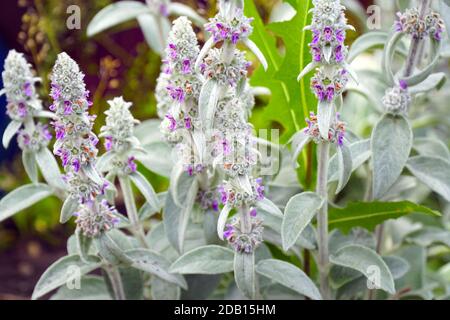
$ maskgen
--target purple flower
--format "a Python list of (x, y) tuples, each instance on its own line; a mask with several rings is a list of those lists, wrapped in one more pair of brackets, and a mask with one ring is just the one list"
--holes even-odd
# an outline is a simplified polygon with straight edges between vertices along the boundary
[(250, 211), (250, 216), (252, 217), (256, 217), (257, 213), (257, 212), (256, 208), (252, 208)]
[(132, 156), (128, 158), (127, 162), (127, 166), (132, 173), (136, 172), (137, 168), (137, 166), (135, 162), (134, 163), (135, 158), (136, 157)]
[(240, 37), (239, 33), (236, 32), (232, 34), (231, 39), (231, 40), (233, 44), (237, 44), (238, 40), (239, 42)]
[(185, 120), (185, 125), (186, 129), (191, 129), (192, 127), (191, 118), (189, 117), (185, 117), (184, 122)]
[(160, 3), (159, 11), (162, 16), (167, 17), (169, 16), (169, 13), (168, 8), (166, 4), (162, 3), (161, 5)]
[(334, 86), (328, 86), (326, 92), (326, 98), (328, 101), (332, 101), (334, 97), (335, 91), (335, 90)]
[(313, 55), (313, 60), (316, 62), (320, 62), (321, 60), (321, 49), (318, 47), (314, 46), (312, 47), (311, 47)]
[(64, 115), (71, 115), (73, 110), (72, 109), (72, 105), (70, 101), (64, 101)]
[(333, 30), (330, 26), (326, 26), (323, 30), (324, 35), (324, 39), (328, 42), (330, 42), (332, 39), (333, 34)]
[(32, 85), (29, 81), (25, 82), (24, 87), (24, 92), (26, 96), (31, 97), (33, 93), (33, 92), (32, 88), (33, 89)]
[(171, 59), (176, 59), (177, 57), (177, 48), (175, 44), (170, 44), (168, 45), (169, 51), (169, 55)]
[(18, 115), (22, 118), (26, 117), (28, 113), (27, 109), (25, 104), (21, 102), (21, 103), (18, 104)]
[(338, 45), (335, 49), (335, 59), (337, 63), (338, 61), (338, 63), (343, 61), (344, 57), (342, 53), (342, 45)]
[(214, 199), (212, 202), (212, 209), (217, 212), (219, 209), (219, 205), (218, 201)]
[(184, 92), (182, 88), (180, 87), (175, 87), (170, 85), (168, 86), (167, 87), (170, 97), (176, 101), (183, 102), (184, 100)]
[(222, 204), (225, 204), (227, 202), (228, 196), (223, 186), (224, 185), (221, 185), (217, 187), (217, 191), (219, 192), (221, 196), (221, 200)]
[(404, 90), (406, 90), (408, 87), (408, 85), (406, 81), (404, 80), (400, 80), (399, 83), (400, 88)]
[(59, 99), (61, 95), (61, 90), (59, 86), (55, 84), (51, 84), (51, 88), (52, 88), (50, 96), (51, 96), (53, 100), (59, 100)]
[(345, 40), (345, 34), (343, 30), (337, 30), (335, 34), (336, 40), (339, 42), (337, 43), (343, 44), (343, 43)]
[(74, 160), (73, 158), (72, 165), (73, 167), (75, 172), (79, 172), (80, 168), (80, 163), (79, 159), (75, 158)]
[(168, 114), (164, 117), (169, 120), (169, 125), (168, 129), (173, 132), (174, 131), (176, 130), (177, 125), (176, 121), (172, 115)]
[(184, 61), (183, 59), (183, 66), (182, 70), (183, 74), (189, 74), (191, 71), (191, 61), (189, 59), (185, 59)]
[(313, 36), (311, 44), (313, 45), (317, 45), (319, 43), (320, 37), (320, 31), (316, 29), (314, 29), (313, 31), (312, 29), (313, 35)]
[(227, 229), (226, 229), (223, 234), (224, 238), (226, 238), (228, 240), (233, 236), (234, 232), (234, 227), (232, 225), (228, 224), (226, 226)]
[(54, 128), (55, 128), (56, 138), (58, 140), (62, 140), (65, 136), (65, 130), (64, 126), (58, 123), (53, 122)]

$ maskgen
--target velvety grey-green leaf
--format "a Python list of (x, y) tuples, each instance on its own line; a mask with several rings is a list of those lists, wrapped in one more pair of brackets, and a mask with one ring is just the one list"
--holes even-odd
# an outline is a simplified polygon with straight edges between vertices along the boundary
[(4, 148), (7, 149), (11, 140), (18, 131), (22, 125), (22, 121), (12, 120), (8, 125), (5, 130), (2, 137), (2, 143)]
[(295, 244), (300, 235), (313, 218), (323, 204), (323, 200), (315, 193), (311, 192), (305, 192), (292, 197), (289, 201), (286, 206), (283, 219), (281, 226), (281, 234), (283, 246), (283, 250), (287, 251), (291, 247)]
[(67, 197), (62, 206), (60, 216), (60, 223), (65, 223), (71, 219), (76, 211), (80, 205), (79, 200), (75, 198), (68, 196), (70, 197)]
[(92, 238), (85, 236), (79, 228), (78, 227), (75, 231), (75, 235), (76, 241), (77, 252), (81, 259), (87, 264), (89, 260), (90, 250), (92, 242)]
[(227, 248), (215, 245), (209, 245), (194, 249), (186, 253), (176, 260), (170, 267), (170, 271), (183, 274), (217, 274), (229, 272), (233, 270), (233, 266), (234, 252)]
[(407, 163), (407, 167), (409, 171), (431, 189), (440, 195), (449, 202), (450, 200), (450, 161), (443, 160), (442, 158), (426, 156), (417, 156), (409, 159)]
[(450, 161), (450, 154), (449, 150), (445, 144), (441, 140), (434, 138), (415, 138), (414, 141), (413, 147), (420, 155), (425, 156), (440, 157), (445, 160)]
[(257, 201), (256, 206), (261, 209), (271, 214), (281, 218), (283, 217), (283, 214), (276, 204), (275, 204), (270, 200), (266, 197), (262, 199)]
[[(350, 144), (349, 147), (352, 159), (352, 172), (358, 168), (370, 158), (371, 154), (370, 144), (370, 140), (368, 139), (366, 140), (361, 140)], [(329, 164), (328, 175), (328, 182), (337, 181), (339, 178), (339, 162), (338, 155), (336, 154), (331, 157)]]
[(395, 294), (395, 287), (393, 277), (388, 267), (381, 257), (374, 250), (358, 245), (348, 245), (338, 250), (335, 254), (330, 256), (330, 262), (336, 265), (353, 269), (360, 272), (365, 276), (370, 279), (375, 275), (373, 275), (375, 268), (379, 272), (380, 280), (379, 282), (380, 288), (392, 294)]
[(235, 282), (238, 288), (243, 294), (243, 295), (249, 299), (257, 299), (257, 288), (255, 268), (255, 259), (254, 252), (250, 253), (239, 252), (235, 252), (234, 261), (234, 276)]
[(211, 128), (213, 124), (213, 118), (219, 96), (219, 86), (217, 82), (213, 80), (209, 80), (204, 83), (200, 92), (199, 100), (198, 105), (199, 111), (199, 115), (202, 121), (203, 126), (206, 128)]
[(110, 263), (114, 265), (118, 265), (122, 264), (129, 265), (133, 262), (131, 258), (127, 256), (122, 248), (112, 238), (108, 233), (102, 233), (100, 236), (94, 239), (94, 242), (100, 256)]
[(159, 277), (164, 280), (178, 285), (183, 288), (187, 288), (186, 282), (180, 274), (176, 274), (169, 272), (170, 262), (165, 257), (154, 251), (147, 249), (132, 249), (125, 252), (128, 257), (132, 260), (132, 267), (136, 268), (145, 272), (147, 272)]
[(158, 277), (152, 277), (151, 282), (151, 295), (153, 300), (179, 300), (181, 295), (181, 290), (179, 286), (175, 284), (165, 281)]
[(129, 176), (132, 181), (142, 194), (145, 198), (148, 203), (156, 210), (160, 207), (159, 200), (152, 186), (148, 181), (141, 173), (136, 171), (130, 175)]
[(433, 244), (443, 244), (450, 248), (450, 231), (441, 228), (433, 227), (425, 227), (423, 228), (408, 234), (406, 237), (406, 239), (408, 242), (417, 244), (424, 247), (427, 247)]
[(450, 32), (447, 31), (450, 30), (450, 1), (448, 0), (442, 0), (444, 1), (440, 1), (440, 13), (445, 23), (446, 28), (447, 32), (446, 33), (450, 40)]
[(302, 270), (287, 262), (274, 259), (267, 259), (259, 262), (256, 267), (256, 272), (286, 287), (314, 300), (321, 300), (322, 298), (319, 291), (313, 282)]
[(38, 174), (35, 156), (35, 153), (30, 151), (24, 150), (22, 152), (22, 162), (25, 170), (28, 176), (33, 183), (37, 183), (39, 182), (38, 178)]
[(334, 104), (329, 102), (327, 100), (323, 101), (319, 101), (317, 108), (317, 117), (319, 129), (321, 135), (324, 139), (328, 139), (329, 129), (332, 119), (332, 117), (334, 113)]
[(413, 134), (408, 120), (403, 116), (396, 116), (385, 114), (377, 124), (373, 131), (371, 139), (371, 145), (373, 164), (373, 198), (378, 199), (383, 196), (399, 177), (405, 165), (411, 151)]
[(232, 208), (228, 203), (222, 208), (222, 209), (219, 215), (217, 225), (217, 234), (219, 238), (219, 239), (223, 240), (224, 238), (224, 230), (226, 225), (227, 219), (228, 221), (228, 216)]
[(76, 276), (81, 276), (90, 272), (100, 267), (102, 262), (97, 257), (93, 256), (89, 256), (89, 263), (87, 264), (82, 261), (78, 255), (69, 255), (61, 258), (52, 264), (41, 276), (35, 287), (32, 296), (32, 300), (37, 299), (70, 281)]
[(430, 74), (424, 81), (423, 81), (415, 85), (408, 88), (409, 93), (413, 95), (416, 94), (421, 93), (425, 93), (431, 91), (435, 89), (440, 89), (444, 84), (446, 80), (446, 74), (441, 72), (437, 73)]
[(0, 222), (19, 212), (24, 209), (28, 208), (41, 200), (53, 194), (52, 188), (45, 184), (39, 183), (37, 184), (32, 184), (24, 185), (12, 191), (5, 196), (0, 200)]
[(342, 190), (347, 184), (350, 178), (352, 171), (353, 166), (352, 163), (352, 157), (350, 149), (344, 144), (344, 145), (337, 147), (338, 163), (339, 173), (338, 186), (336, 190), (336, 194), (337, 194), (342, 191)]
[(398, 279), (402, 277), (409, 271), (410, 267), (409, 263), (403, 258), (396, 256), (385, 256), (387, 257), (383, 257), (383, 259), (391, 272), (392, 275), (394, 280)]
[(310, 136), (303, 131), (305, 130), (301, 130), (294, 134), (290, 141), (292, 146), (292, 151), (293, 155), (292, 158), (294, 162), (297, 161), (297, 158), (304, 148), (311, 140)]
[(136, 1), (119, 1), (119, 2), (111, 4), (104, 8), (96, 14), (87, 27), (87, 34), (89, 37), (101, 32), (109, 28), (124, 22), (135, 18), (141, 14), (150, 13), (150, 8), (143, 3)]
[(184, 4), (175, 2), (173, 2), (168, 5), (168, 12), (176, 16), (185, 16), (187, 17), (199, 26), (203, 26), (206, 22), (206, 20), (190, 7)]
[(207, 210), (204, 214), (203, 228), (205, 239), (208, 245), (209, 244), (220, 244), (221, 242), (220, 238), (218, 237), (217, 230), (217, 222), (218, 224), (217, 212), (216, 212), (212, 210)]
[(348, 55), (348, 61), (351, 62), (359, 55), (364, 52), (374, 48), (380, 47), (381, 49), (385, 45), (388, 39), (388, 34), (383, 31), (373, 31), (362, 35), (355, 40), (350, 48)]
[(142, 14), (136, 17), (143, 33), (146, 41), (152, 50), (159, 54), (163, 54), (170, 29), (170, 24), (168, 20), (164, 17), (159, 17), (159, 25), (155, 16), (152, 14)]
[(57, 162), (52, 152), (47, 148), (43, 148), (34, 155), (40, 170), (47, 183), (53, 187), (59, 189), (63, 189), (65, 185)]
[(107, 287), (103, 278), (98, 276), (83, 276), (80, 281), (80, 289), (70, 289), (66, 286), (61, 286), (58, 290), (51, 298), (51, 300), (112, 300), (112, 298), (108, 291)]

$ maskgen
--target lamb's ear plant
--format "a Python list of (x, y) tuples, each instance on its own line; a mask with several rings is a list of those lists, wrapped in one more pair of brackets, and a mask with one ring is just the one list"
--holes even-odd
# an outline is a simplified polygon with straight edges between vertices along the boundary
[(203, 25), (206, 21), (196, 11), (184, 4), (168, 0), (148, 0), (144, 3), (137, 1), (125, 1), (127, 0), (114, 3), (107, 6), (97, 13), (87, 27), (87, 35), (91, 37), (110, 28), (131, 20), (136, 19), (144, 35), (146, 41), (152, 50), (161, 55), (163, 54), (170, 28), (169, 16), (186, 16), (199, 25)]
[[(5, 149), (9, 146), (11, 140), (16, 134), (18, 145), (22, 152), (22, 161), (25, 171), (32, 183), (17, 188), (0, 200), (0, 221), (5, 219), (43, 199), (51, 195), (56, 195), (64, 198), (64, 183), (58, 165), (53, 155), (47, 147), (53, 138), (46, 123), (40, 121), (39, 118), (54, 118), (54, 113), (43, 110), (42, 103), (37, 94), (35, 84), (41, 80), (33, 76), (31, 67), (21, 53), (11, 50), (6, 59), (2, 75), (4, 86), (0, 93), (6, 95), (7, 104), (6, 112), (11, 120), (3, 133), (2, 144)], [(43, 176), (45, 183), (39, 182), (39, 171)]]

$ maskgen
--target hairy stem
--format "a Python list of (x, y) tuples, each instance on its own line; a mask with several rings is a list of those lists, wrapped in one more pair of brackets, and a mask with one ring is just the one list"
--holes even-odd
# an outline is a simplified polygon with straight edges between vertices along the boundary
[(331, 294), (328, 279), (329, 258), (328, 239), (328, 200), (327, 179), (328, 173), (329, 151), (330, 147), (328, 142), (323, 142), (318, 145), (318, 162), (317, 185), (317, 192), (324, 200), (323, 206), (320, 208), (317, 219), (318, 239), (318, 263), (320, 279), (320, 288), (323, 299), (331, 299)]
[[(424, 39), (417, 38), (413, 38), (411, 42), (411, 44), (404, 72), (404, 77), (408, 77), (412, 75), (414, 68), (419, 61), (417, 61), (417, 56), (419, 52), (420, 45), (423, 40)], [(427, 13), (430, 6), (431, 0), (422, 0), (420, 3), (420, 8), (419, 10), (420, 14), (420, 18), (418, 19), (424, 19), (424, 18)]]
[(122, 280), (119, 271), (117, 267), (110, 265), (103, 267), (107, 274), (110, 281), (114, 296), (116, 300), (126, 300), (125, 294), (124, 292)]
[(143, 247), (148, 248), (148, 245), (146, 241), (144, 231), (141, 224), (140, 224), (136, 206), (130, 181), (128, 177), (119, 177), (119, 181), (123, 195), (124, 201), (128, 216), (132, 225), (133, 231), (139, 240)]

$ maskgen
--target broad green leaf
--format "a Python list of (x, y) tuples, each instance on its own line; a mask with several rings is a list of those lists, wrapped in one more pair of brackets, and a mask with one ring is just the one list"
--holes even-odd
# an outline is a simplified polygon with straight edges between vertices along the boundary
[(45, 184), (39, 183), (37, 184), (32, 184), (24, 185), (12, 191), (5, 196), (0, 200), (0, 222), (19, 212), (24, 209), (28, 208), (41, 200), (53, 194), (52, 188)]
[(111, 4), (104, 8), (96, 14), (87, 27), (87, 35), (90, 37), (107, 29), (114, 26), (127, 21), (135, 18), (141, 14), (150, 13), (150, 8), (143, 3), (136, 1), (119, 1), (119, 2)]
[(256, 299), (257, 295), (257, 289), (255, 269), (255, 256), (254, 252), (250, 253), (240, 252), (235, 252), (234, 259), (234, 277), (236, 285), (245, 296), (250, 299)]
[(444, 84), (446, 80), (446, 74), (441, 72), (437, 73), (434, 73), (428, 76), (425, 80), (414, 86), (409, 87), (408, 90), (411, 95), (413, 95), (419, 93), (425, 93), (431, 91), (435, 89), (440, 89)]
[(2, 137), (2, 143), (4, 148), (7, 149), (11, 140), (18, 131), (22, 125), (22, 121), (12, 120), (8, 125), (5, 130)]
[(396, 181), (399, 177), (405, 165), (411, 151), (413, 134), (408, 120), (403, 116), (396, 116), (385, 114), (377, 124), (372, 132), (371, 145), (373, 164), (373, 198), (378, 199), (382, 197)]
[(148, 181), (141, 173), (137, 171), (129, 175), (130, 178), (135, 185), (140, 191), (145, 198), (148, 203), (156, 210), (160, 207), (159, 202), (159, 200), (152, 186)]
[(89, 256), (89, 263), (87, 264), (82, 261), (78, 255), (69, 255), (61, 258), (52, 264), (42, 275), (36, 285), (33, 292), (32, 297), (33, 300), (37, 299), (57, 288), (65, 284), (75, 280), (75, 277), (84, 275), (100, 267), (102, 262), (97, 257), (93, 256)]
[(192, 250), (184, 254), (171, 265), (170, 271), (183, 274), (217, 274), (229, 272), (233, 270), (233, 266), (234, 252), (227, 248), (215, 245), (211, 245), (207, 246), (201, 247)]
[(267, 259), (259, 262), (256, 267), (256, 272), (286, 287), (314, 300), (321, 300), (322, 298), (319, 291), (313, 282), (302, 270), (287, 262), (273, 259)]
[(35, 153), (30, 151), (24, 150), (22, 152), (22, 162), (24, 166), (24, 168), (28, 176), (33, 183), (37, 183), (39, 182), (38, 178), (38, 174), (35, 156)]
[[(165, 33), (171, 28), (162, 28), (165, 30), (160, 30), (158, 24), (154, 15), (149, 13), (141, 14), (137, 17), (137, 19), (140, 27), (144, 35), (146, 41), (150, 48), (155, 52), (161, 55), (164, 51), (166, 44), (168, 33)], [(167, 24), (167, 19), (160, 19), (161, 23), (163, 21)]]
[(413, 213), (420, 213), (432, 216), (440, 216), (440, 213), (423, 206), (407, 201), (403, 201), (399, 202), (351, 202), (344, 208), (329, 208), (329, 226), (330, 230), (334, 229), (338, 229), (347, 234), (349, 230), (354, 227), (363, 227), (372, 232), (377, 225), (389, 219), (396, 219), (405, 215)]
[(338, 250), (335, 255), (330, 255), (330, 262), (336, 265), (353, 269), (360, 272), (369, 279), (372, 279), (376, 270), (379, 277), (379, 283), (374, 283), (382, 289), (394, 295), (395, 291), (395, 286), (393, 277), (388, 267), (381, 257), (374, 251), (368, 248), (358, 245), (349, 245)]
[(38, 151), (35, 155), (36, 160), (40, 170), (47, 183), (54, 188), (63, 189), (65, 185), (57, 162), (52, 152), (47, 148), (43, 148)]
[(151, 273), (164, 280), (178, 285), (183, 288), (187, 288), (187, 285), (184, 279), (181, 275), (169, 272), (170, 261), (158, 253), (154, 251), (147, 249), (131, 249), (133, 250), (128, 250), (124, 253), (132, 260), (132, 267), (136, 268), (145, 272)]
[(448, 201), (450, 201), (450, 161), (444, 160), (441, 158), (430, 156), (417, 156), (409, 159), (407, 163), (407, 167), (409, 171), (431, 189)]
[(149, 170), (167, 178), (170, 177), (170, 174), (173, 167), (172, 154), (171, 156), (172, 151), (171, 147), (165, 142), (160, 141), (160, 142), (151, 143), (143, 146), (146, 151), (145, 154), (140, 153), (136, 155), (136, 159), (141, 163)]
[(283, 213), (281, 211), (277, 206), (277, 205), (267, 198), (263, 198), (265, 199), (259, 200), (257, 201), (256, 206), (261, 209), (271, 214), (281, 218), (283, 217)]
[(426, 247), (436, 243), (440, 243), (450, 247), (450, 231), (435, 227), (425, 227), (411, 233), (406, 236), (406, 241), (417, 244), (421, 246)]
[(98, 276), (86, 276), (81, 278), (80, 283), (80, 288), (70, 289), (66, 286), (60, 287), (56, 293), (51, 297), (51, 300), (112, 300), (112, 298), (108, 291), (107, 287), (103, 278)]
[(315, 193), (311, 192), (305, 192), (292, 197), (289, 201), (285, 209), (283, 220), (281, 226), (281, 233), (283, 246), (283, 250), (287, 251), (292, 246), (295, 244), (300, 235), (312, 219), (323, 204), (323, 200)]

